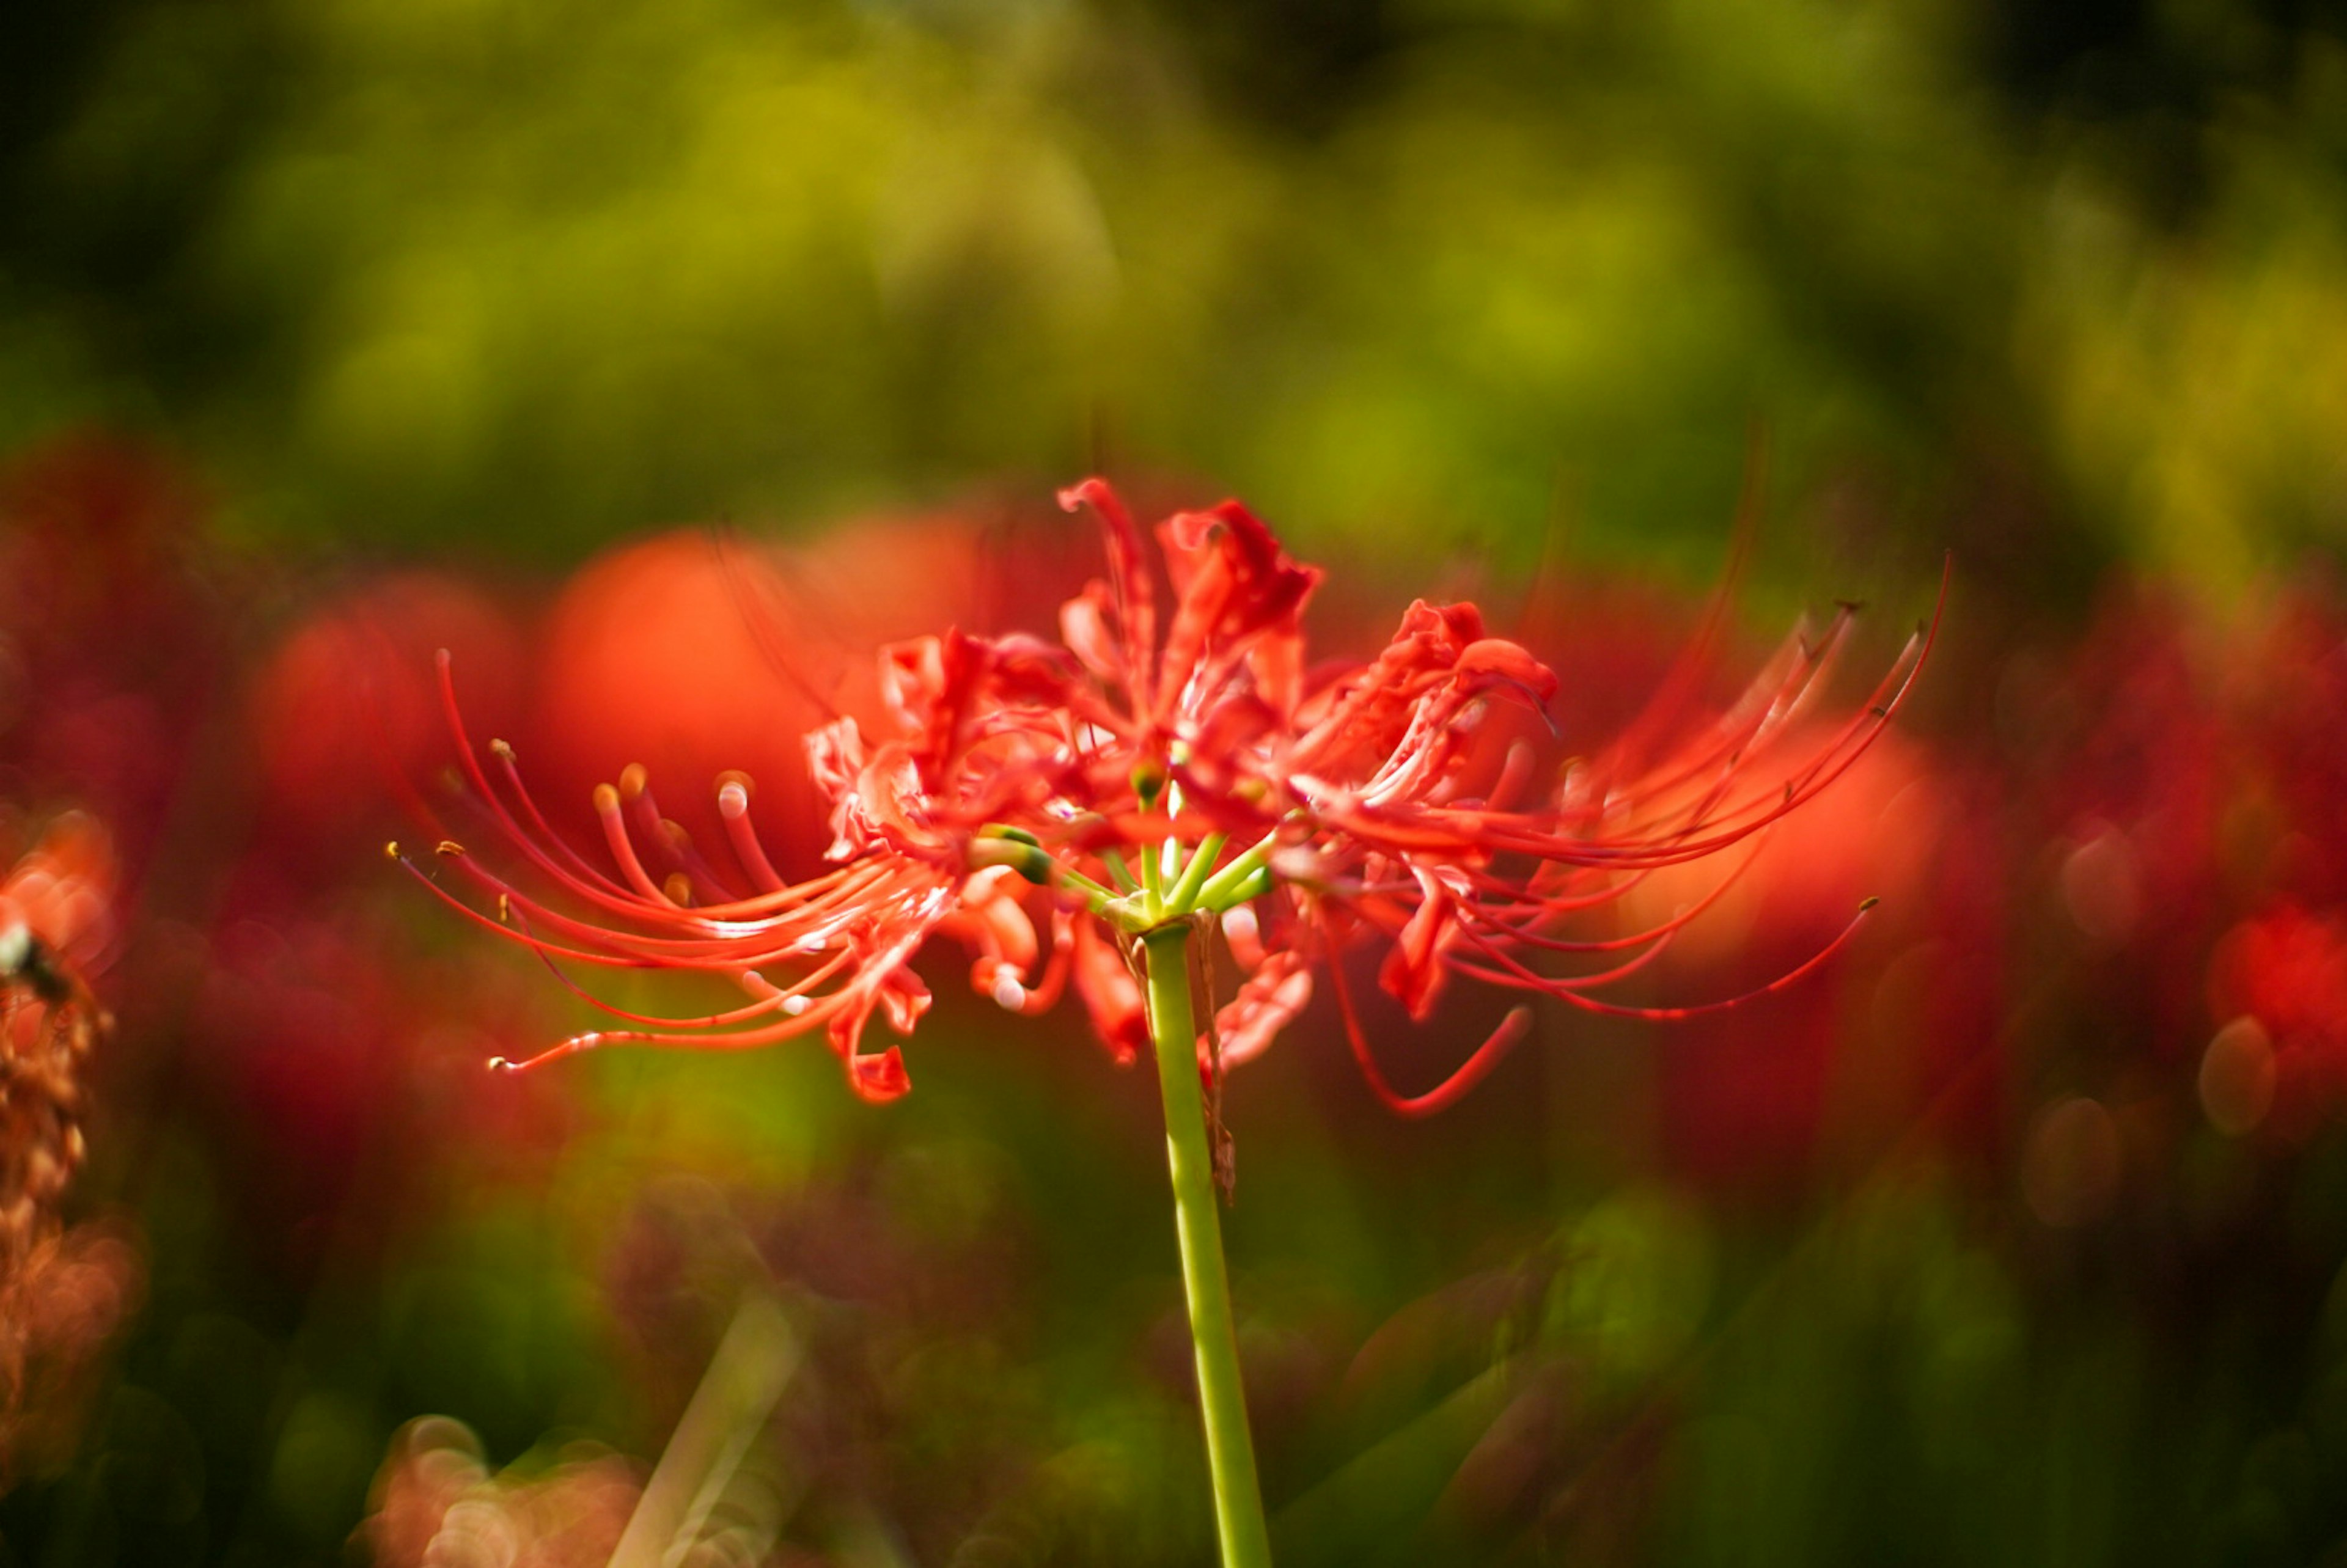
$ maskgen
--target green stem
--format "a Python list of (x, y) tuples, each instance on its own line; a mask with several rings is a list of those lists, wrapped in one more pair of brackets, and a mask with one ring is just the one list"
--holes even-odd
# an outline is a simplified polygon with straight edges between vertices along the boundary
[(1200, 890), (1214, 869), (1214, 864), (1226, 841), (1225, 835), (1211, 832), (1204, 838), (1187, 865), (1164, 895), (1167, 914), (1175, 916), (1187, 915), (1195, 905)]
[(1276, 834), (1267, 834), (1208, 878), (1196, 893), (1195, 907), (1219, 910), (1238, 900), (1235, 897), (1266, 865), (1276, 840)]
[(1071, 867), (1061, 865), (1055, 866), (1053, 874), (1061, 884), (1084, 895), (1095, 913), (1103, 906), (1115, 900), (1119, 895)]
[(1152, 918), (1162, 917), (1163, 884), (1162, 845), (1152, 844), (1141, 846), (1141, 866), (1142, 888), (1145, 907)]
[(1147, 962), (1149, 1014), (1167, 1123), (1168, 1155), (1223, 1568), (1267, 1568), (1272, 1560), (1244, 1398), (1226, 1267), (1221, 1243), (1218, 1200), (1197, 1059), (1187, 948), (1191, 927), (1186, 921), (1147, 932), (1142, 938)]

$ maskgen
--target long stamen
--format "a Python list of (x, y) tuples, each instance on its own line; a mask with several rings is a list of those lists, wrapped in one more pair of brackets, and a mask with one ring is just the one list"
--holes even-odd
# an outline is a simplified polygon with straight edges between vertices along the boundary
[(1827, 962), (1853, 939), (1877, 901), (1870, 897), (1831, 941), (1793, 969), (1747, 991), (1733, 997), (1680, 1007), (1637, 1007), (1603, 1001), (1558, 984), (1532, 971), (1474, 931), (1462, 927), (1462, 937), (1499, 966), (1496, 969), (1452, 958), (1449, 962), (1457, 972), (1509, 988), (1537, 991), (1555, 998), (1583, 1010), (1605, 1016), (1664, 1021), (1689, 1019), (1733, 1009), (1790, 988)]
[(676, 890), (663, 886), (671, 901), (682, 905), (695, 902), (690, 890), (702, 886), (715, 893), (723, 902), (739, 901), (739, 897), (695, 850), (685, 829), (660, 813), (650, 784), (648, 771), (639, 763), (623, 769), (618, 784), (624, 807), (635, 819), (635, 831), (649, 842), (658, 845), (687, 877), (687, 897), (678, 897)]
[(445, 717), (456, 745), (460, 769), (507, 835), (541, 871), (576, 895), (621, 916), (634, 913), (631, 904), (599, 875), (580, 876), (570, 871), (542, 849), (535, 838), (516, 822), (490, 784), (468, 737), (455, 694), (451, 655), (444, 648), (436, 655), (438, 683)]
[[(712, 1014), (684, 1018), (644, 1014), (624, 1009), (598, 997), (562, 969), (547, 948), (531, 939), (530, 944), (545, 966), (567, 989), (601, 1012), (630, 1022), (667, 1028), (710, 1029), (727, 1027), (777, 1010), (795, 1017), (808, 1009), (807, 994), (846, 965), (854, 955), (844, 950), (788, 988), (777, 988), (752, 968), (743, 970), (740, 978), (744, 987), (761, 999), (743, 1007)], [(525, 939), (530, 939), (526, 924), (523, 927)]]
[(736, 858), (757, 887), (767, 892), (782, 892), (786, 886), (771, 864), (749, 815), (751, 782), (747, 774), (733, 772), (721, 777), (717, 796), (718, 807)]
[[(458, 846), (447, 845), (442, 853), (503, 905), (522, 909), (575, 938), (624, 956), (629, 963), (715, 968), (793, 960), (823, 949), (829, 944), (828, 933), (842, 918), (834, 907), (850, 911), (893, 900), (915, 898), (938, 886), (934, 877), (867, 864), (860, 877), (783, 917), (742, 924), (736, 934), (686, 938), (657, 937), (579, 920), (531, 898), (489, 874)], [(700, 918), (694, 912), (646, 906), (638, 918), (706, 929), (724, 923)], [(493, 930), (502, 928), (480, 917)]]
[(596, 785), (592, 796), (594, 810), (603, 827), (608, 846), (626, 882), (645, 898), (659, 906), (674, 908), (680, 905), (650, 877), (638, 856), (622, 812), (621, 792), (608, 783)]
[(1624, 950), (1661, 939), (1679, 930), (1714, 906), (1757, 861), (1764, 845), (1756, 845), (1731, 871), (1695, 902), (1680, 908), (1667, 920), (1634, 934), (1599, 940), (1569, 940), (1544, 936), (1532, 928), (1553, 917), (1544, 908), (1526, 926), (1515, 926), (1493, 916), (1481, 906), (1467, 906), (1513, 942), (1552, 952), (1602, 952)]
[(1404, 1096), (1391, 1087), (1369, 1047), (1355, 1009), (1339, 955), (1332, 952), (1327, 967), (1351, 1051), (1374, 1095), (1393, 1112), (1413, 1119), (1431, 1116), (1455, 1103), (1489, 1074), (1529, 1031), (1532, 1018), (1531, 1008), (1516, 1006), (1467, 1060), (1430, 1091), (1417, 1096)]
[(548, 844), (583, 877), (618, 896), (626, 896), (620, 886), (571, 848), (568, 841), (554, 833), (522, 779), (514, 748), (502, 739), (493, 738), (488, 744), (491, 754), (497, 762), (506, 783), (528, 816), (538, 835)]

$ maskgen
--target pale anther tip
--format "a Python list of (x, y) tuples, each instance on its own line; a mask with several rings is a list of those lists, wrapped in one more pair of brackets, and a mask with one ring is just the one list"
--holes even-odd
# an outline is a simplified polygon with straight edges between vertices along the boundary
[(600, 813), (614, 812), (620, 804), (620, 794), (618, 790), (609, 783), (596, 784), (592, 792), (592, 799), (595, 809)]
[(492, 1072), (507, 1073), (517, 1071), (517, 1064), (504, 1056), (495, 1055), (486, 1060), (486, 1068)]
[(488, 748), (492, 754), (503, 760), (509, 762), (515, 759), (516, 753), (511, 744), (502, 738), (492, 738), (488, 743)]
[(805, 1013), (810, 1005), (807, 998), (803, 995), (794, 995), (785, 999), (782, 1005), (783, 1009), (788, 1016), (796, 1017)]
[(1027, 989), (1017, 976), (1006, 970), (996, 979), (991, 989), (991, 997), (998, 1006), (1008, 1011), (1019, 1011), (1027, 1000)]
[(445, 671), (453, 662), (451, 651), (444, 647), (436, 650), (435, 655), (436, 664)]
[(622, 769), (619, 780), (620, 794), (630, 800), (643, 794), (648, 786), (648, 770), (640, 763), (630, 763)]

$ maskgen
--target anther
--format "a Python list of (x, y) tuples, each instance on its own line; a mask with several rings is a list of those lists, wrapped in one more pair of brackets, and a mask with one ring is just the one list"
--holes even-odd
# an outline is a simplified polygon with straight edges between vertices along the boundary
[(1870, 896), (1862, 901), (1859, 908), (1859, 913), (1863, 914), (1870, 910), (1880, 904), (1881, 900), (1880, 896)]
[(749, 804), (750, 792), (748, 780), (743, 774), (722, 775), (717, 794), (717, 800), (721, 813), (729, 819), (737, 819), (745, 815)]
[(1019, 1011), (1027, 1000), (1027, 989), (1015, 973), (1007, 965), (996, 977), (991, 989), (991, 997), (998, 1006), (1008, 1011)]
[(608, 783), (596, 784), (592, 793), (593, 806), (599, 814), (610, 814), (617, 811), (620, 802), (620, 792)]
[(458, 842), (448, 839), (442, 839), (435, 845), (435, 853), (443, 857), (460, 857), (466, 854), (465, 847)]
[(662, 883), (662, 890), (671, 903), (683, 907), (689, 907), (692, 901), (692, 886), (689, 877), (682, 872), (671, 874)]
[(648, 776), (647, 771), (641, 764), (632, 763), (622, 769), (619, 780), (619, 794), (630, 802), (642, 794), (647, 787)]
[(511, 762), (516, 759), (515, 750), (507, 742), (500, 738), (492, 738), (488, 743), (488, 749), (493, 755), (504, 761)]
[(399, 844), (395, 840), (386, 842), (384, 847), (384, 852), (386, 858), (395, 862), (403, 858)]

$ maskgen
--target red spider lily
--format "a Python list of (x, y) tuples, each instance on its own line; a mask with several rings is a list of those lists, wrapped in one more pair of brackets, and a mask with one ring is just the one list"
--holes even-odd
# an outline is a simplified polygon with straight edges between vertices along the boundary
[[(1040, 1011), (1072, 979), (1105, 1043), (1124, 1057), (1148, 1038), (1128, 950), (1140, 933), (1180, 920), (1218, 918), (1246, 979), (1214, 1020), (1202, 1050), (1227, 1064), (1254, 1055), (1306, 1007), (1323, 967), (1371, 1088), (1397, 1112), (1426, 1114), (1457, 1099), (1525, 1031), (1521, 1007), (1440, 1086), (1413, 1097), (1393, 1089), (1367, 1048), (1338, 958), (1359, 944), (1383, 948), (1378, 983), (1423, 1020), (1453, 974), (1611, 1015), (1678, 1019), (1707, 1009), (1635, 1006), (1598, 994), (1644, 969), (1734, 876), (1740, 856), (1707, 893), (1645, 928), (1578, 940), (1560, 934), (1663, 868), (1722, 856), (1831, 786), (1881, 731), (1912, 682), (1931, 641), (1920, 629), (1862, 709), (1793, 757), (1760, 766), (1811, 705), (1851, 623), (1847, 607), (1819, 636), (1797, 633), (1725, 712), (1695, 715), (1693, 663), (1613, 748), (1539, 786), (1532, 747), (1515, 745), (1495, 769), (1478, 727), (1495, 704), (1542, 708), (1558, 677), (1515, 643), (1489, 636), (1475, 606), (1412, 604), (1385, 651), (1365, 664), (1307, 672), (1300, 616), (1322, 573), (1289, 559), (1265, 524), (1235, 501), (1169, 518), (1155, 532), (1171, 598), (1163, 613), (1143, 537), (1112, 488), (1093, 478), (1061, 497), (1099, 517), (1110, 570), (1062, 608), (1061, 641), (945, 632), (882, 650), (878, 733), (842, 717), (806, 737), (810, 773), (830, 807), (833, 871), (792, 884), (779, 877), (748, 820), (749, 780), (724, 775), (716, 791), (732, 864), (722, 867), (660, 812), (641, 768), (595, 791), (608, 866), (554, 835), (503, 742), (483, 757), (466, 741), (443, 659), (444, 693), (475, 804), (563, 899), (541, 899), (444, 837), (438, 848), (494, 907), (488, 914), (443, 891), (467, 916), (562, 963), (706, 971), (733, 979), (748, 995), (743, 1005), (693, 1019), (651, 1019), (587, 998), (626, 1026), (575, 1036), (523, 1065), (610, 1043), (741, 1049), (824, 1029), (858, 1093), (885, 1101), (907, 1087), (899, 1051), (862, 1049), (874, 1013), (906, 1033), (931, 1000), (910, 961), (933, 936), (954, 936), (973, 952), (976, 986), (1010, 1010)], [(1791, 984), (1849, 940), (1857, 918), (1821, 948), (1747, 997)]]

